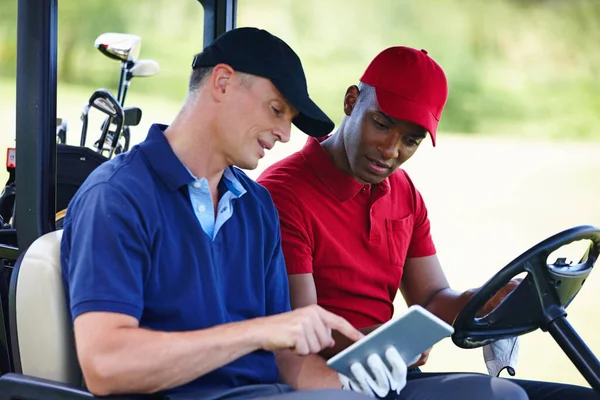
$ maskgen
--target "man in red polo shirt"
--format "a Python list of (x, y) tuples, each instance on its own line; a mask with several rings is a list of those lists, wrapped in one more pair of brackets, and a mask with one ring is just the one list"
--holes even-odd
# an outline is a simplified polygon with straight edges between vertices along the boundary
[[(406, 172), (398, 168), (413, 155), (428, 133), (435, 147), (437, 126), (448, 96), (448, 87), (444, 71), (425, 51), (404, 47), (391, 47), (383, 51), (370, 63), (358, 84), (348, 87), (344, 99), (344, 117), (336, 133), (326, 138), (309, 139), (302, 150), (272, 165), (257, 180), (270, 191), (278, 210), (281, 223), (283, 250), (288, 271), (292, 308), (318, 303), (326, 309), (345, 318), (364, 333), (368, 333), (392, 318), (394, 300), (399, 288), (408, 304), (420, 304), (450, 324), (475, 291), (457, 292), (450, 288), (439, 262), (430, 232), (430, 224), (423, 199)], [(478, 374), (445, 374), (409, 373), (409, 381), (401, 393), (401, 398), (477, 399), (524, 398), (523, 387), (532, 398), (549, 400), (563, 398), (597, 398), (591, 389), (559, 384), (501, 379)], [(342, 335), (334, 334), (336, 345), (322, 356), (329, 357), (351, 344)], [(513, 282), (486, 304), (486, 311), (493, 309), (517, 284)], [(413, 366), (423, 365), (428, 357), (427, 352)]]

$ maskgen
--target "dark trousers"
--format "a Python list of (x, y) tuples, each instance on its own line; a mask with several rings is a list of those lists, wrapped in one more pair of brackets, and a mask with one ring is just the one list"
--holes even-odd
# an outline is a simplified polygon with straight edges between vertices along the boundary
[(276, 384), (264, 384), (262, 385), (253, 385), (224, 390), (214, 390), (195, 392), (192, 394), (182, 394), (172, 395), (168, 397), (171, 400), (240, 400), (244, 399), (265, 400), (367, 400), (371, 398), (355, 393), (339, 389), (306, 391), (295, 391), (290, 387), (286, 385)]
[[(409, 372), (406, 387), (402, 390), (399, 399), (406, 400), (418, 400), (441, 399), (445, 400), (486, 399), (510, 399), (551, 400), (568, 400), (572, 399), (583, 400), (600, 400), (600, 396), (596, 392), (589, 388), (579, 386), (549, 382), (501, 378), (492, 378), (487, 375), (467, 373), (433, 373)], [(508, 395), (507, 391), (514, 391), (516, 386), (521, 390)], [(524, 392), (524, 397), (518, 392)]]
[[(578, 386), (548, 382), (521, 380), (501, 378), (493, 378), (487, 375), (471, 373), (431, 373), (409, 372), (406, 385), (396, 400), (554, 400), (594, 400), (600, 398), (592, 389)], [(369, 397), (348, 391), (336, 390), (296, 391), (286, 385), (272, 384), (270, 385), (253, 385), (224, 390), (212, 390), (183, 394), (172, 395), (167, 398), (174, 400), (240, 400), (245, 399), (272, 400), (365, 400)]]
[(432, 373), (408, 372), (407, 383), (396, 400), (528, 400), (527, 394), (524, 389), (510, 380), (498, 378), (493, 378), (487, 375), (468, 373)]

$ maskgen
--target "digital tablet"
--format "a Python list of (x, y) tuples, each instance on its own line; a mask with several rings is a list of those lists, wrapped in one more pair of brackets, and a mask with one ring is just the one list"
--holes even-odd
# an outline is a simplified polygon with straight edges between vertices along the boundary
[(357, 361), (367, 367), (367, 359), (369, 354), (377, 353), (386, 364), (385, 352), (390, 346), (394, 346), (407, 365), (416, 362), (421, 353), (432, 347), (436, 343), (446, 337), (450, 336), (454, 331), (453, 327), (419, 305), (412, 305), (404, 315), (389, 321), (327, 361), (329, 367), (346, 376), (351, 378), (350, 366)]

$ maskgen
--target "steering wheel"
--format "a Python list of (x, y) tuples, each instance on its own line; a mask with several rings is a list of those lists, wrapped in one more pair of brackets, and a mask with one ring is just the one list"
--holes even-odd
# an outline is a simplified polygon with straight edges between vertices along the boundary
[[(579, 291), (590, 273), (600, 253), (600, 229), (593, 226), (579, 226), (558, 233), (539, 243), (512, 261), (483, 285), (472, 297), (457, 316), (453, 324), (455, 331), (451, 338), (457, 346), (464, 348), (473, 348), (480, 347), (500, 339), (522, 335), (538, 329), (549, 332), (596, 391), (600, 393), (600, 363), (567, 321), (565, 310)], [(552, 264), (547, 264), (547, 259), (552, 252), (570, 243), (586, 239), (592, 241), (578, 264), (567, 263), (565, 258), (559, 258)], [(527, 276), (493, 311), (482, 317), (478, 317), (478, 313), (489, 300), (514, 277), (525, 272)]]

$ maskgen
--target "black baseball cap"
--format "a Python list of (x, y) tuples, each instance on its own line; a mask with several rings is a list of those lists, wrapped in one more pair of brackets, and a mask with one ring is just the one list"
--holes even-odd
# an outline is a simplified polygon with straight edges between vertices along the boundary
[(306, 79), (301, 62), (298, 56), (284, 41), (264, 30), (250, 27), (232, 29), (221, 35), (201, 52), (194, 57), (192, 68), (211, 67), (221, 63), (227, 64), (235, 70), (269, 79), (286, 100), (298, 110), (299, 114), (293, 120), (294, 125), (310, 136), (321, 137), (330, 133), (334, 129), (334, 124), (331, 120), (309, 97)]

